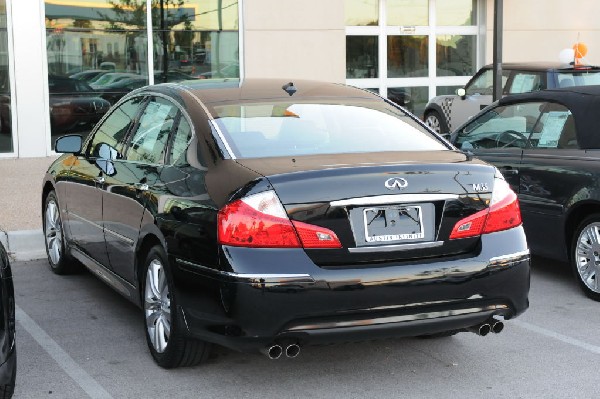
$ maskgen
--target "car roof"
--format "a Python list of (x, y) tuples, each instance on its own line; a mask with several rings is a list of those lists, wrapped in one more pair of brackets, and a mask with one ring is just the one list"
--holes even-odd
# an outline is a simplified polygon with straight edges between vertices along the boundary
[[(574, 72), (579, 71), (600, 70), (600, 66), (593, 66), (589, 65), (575, 66), (567, 64), (555, 62), (522, 62), (520, 63), (502, 63), (502, 68), (508, 70), (540, 71), (559, 71), (563, 72), (572, 71)], [(493, 64), (489, 64), (484, 66), (484, 68), (489, 69), (493, 68)]]
[[(234, 102), (260, 100), (264, 99), (283, 100), (292, 98), (312, 98), (341, 97), (350, 98), (377, 99), (375, 95), (365, 90), (352, 87), (341, 84), (306, 80), (266, 79), (249, 79), (191, 80), (166, 84), (171, 87), (175, 86), (190, 91), (206, 104), (211, 104), (223, 102)], [(291, 96), (283, 87), (291, 83), (296, 91)]]
[(578, 140), (581, 148), (600, 148), (600, 135), (594, 133), (600, 124), (600, 113), (596, 110), (600, 109), (600, 85), (591, 85), (589, 86), (575, 86), (564, 88), (550, 89), (526, 93), (508, 95), (498, 101), (498, 105), (506, 105), (527, 102), (552, 102), (561, 104), (565, 106), (570, 110), (574, 117)]

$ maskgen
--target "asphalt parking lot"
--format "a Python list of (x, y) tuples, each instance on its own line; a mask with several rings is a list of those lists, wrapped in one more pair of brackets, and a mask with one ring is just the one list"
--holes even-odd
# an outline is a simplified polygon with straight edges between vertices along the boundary
[(329, 346), (305, 347), (296, 359), (269, 360), (264, 355), (239, 353), (217, 347), (208, 363), (194, 368), (164, 370), (155, 365), (147, 350), (142, 328), (141, 311), (88, 272), (65, 277), (52, 274), (45, 260), (13, 263), (13, 270), (17, 309), (17, 342), (18, 364), (16, 398), (158, 398), (162, 397), (191, 398), (317, 398), (332, 397), (355, 398), (457, 398), (598, 398), (597, 371), (600, 365), (600, 303), (589, 300), (579, 290), (566, 265), (534, 258), (529, 310), (518, 319), (507, 322), (501, 334), (482, 337), (467, 332), (443, 339), (396, 339)]

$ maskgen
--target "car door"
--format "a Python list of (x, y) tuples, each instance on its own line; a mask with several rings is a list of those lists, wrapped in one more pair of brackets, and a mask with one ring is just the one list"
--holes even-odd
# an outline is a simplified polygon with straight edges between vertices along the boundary
[(154, 186), (164, 164), (164, 156), (168, 139), (178, 115), (179, 109), (173, 102), (164, 98), (151, 96), (129, 136), (125, 157), (114, 161), (114, 174), (107, 177), (103, 195), (103, 219), (106, 244), (111, 266), (114, 272), (132, 284), (136, 281), (134, 264), (135, 250), (148, 197), (148, 190)]
[(110, 268), (104, 237), (104, 228), (102, 220), (102, 193), (107, 175), (111, 173), (111, 167), (112, 159), (121, 156), (122, 147), (119, 143), (126, 135), (132, 125), (139, 108), (139, 100), (133, 99), (122, 104), (111, 113), (97, 128), (88, 141), (85, 153), (77, 157), (70, 172), (68, 184), (65, 185), (65, 194), (67, 215), (66, 222), (73, 243), (86, 254), (105, 267)]
[(519, 197), (525, 229), (532, 252), (545, 256), (566, 260), (566, 243), (564, 223), (568, 207), (574, 202), (588, 197), (590, 189), (597, 186), (594, 175), (590, 173), (586, 163), (595, 162), (579, 146), (575, 126), (574, 117), (566, 106), (556, 103), (545, 103), (540, 117), (531, 135), (529, 147), (524, 150), (522, 163), (520, 169), (520, 190)]
[(526, 146), (528, 138), (540, 116), (543, 103), (539, 102), (531, 102), (502, 105), (497, 105), (475, 119), (464, 127), (453, 136), (454, 144), (461, 149), (497, 166), (500, 171), (516, 193), (520, 193), (520, 169), (523, 150)]
[[(488, 68), (482, 70), (465, 86), (465, 95), (461, 97), (456, 97), (449, 105), (448, 126), (451, 132), (466, 122), (471, 118), (493, 102), (493, 70)], [(509, 71), (503, 71), (503, 77), (502, 82), (503, 88), (508, 79)]]

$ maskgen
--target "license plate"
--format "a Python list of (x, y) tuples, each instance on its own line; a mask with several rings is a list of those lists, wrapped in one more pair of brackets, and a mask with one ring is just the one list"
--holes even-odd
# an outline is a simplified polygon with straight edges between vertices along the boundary
[(365, 208), (363, 212), (364, 217), (365, 237), (366, 242), (370, 243), (383, 242), (394, 242), (424, 240), (425, 234), (423, 223), (423, 212), (421, 206), (391, 206), (387, 207)]

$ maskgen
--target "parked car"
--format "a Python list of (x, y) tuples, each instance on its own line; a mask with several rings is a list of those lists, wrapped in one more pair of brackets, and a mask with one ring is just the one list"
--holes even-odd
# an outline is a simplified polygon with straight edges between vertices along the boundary
[(74, 79), (57, 76), (49, 76), (50, 108), (50, 118), (52, 130), (54, 134), (64, 132), (71, 132), (88, 129), (94, 126), (109, 109), (110, 103), (99, 96), (87, 83)]
[(65, 153), (51, 165), (43, 181), (42, 199), (45, 238), (50, 268), (59, 275), (71, 271), (77, 259), (125, 297), (144, 309), (146, 342), (154, 359), (162, 367), (193, 365), (207, 358), (210, 342), (245, 351), (262, 350), (272, 359), (297, 356), (303, 345), (391, 336), (449, 335), (468, 330), (482, 335), (503, 330), (503, 321), (521, 314), (528, 306), (530, 260), (516, 197), (495, 167), (461, 153), (427, 129), (419, 119), (378, 96), (356, 88), (319, 82), (245, 79), (233, 81), (195, 81), (142, 88), (125, 96), (84, 140), (78, 135), (63, 136), (56, 141), (56, 152)]
[(148, 84), (148, 79), (142, 76), (131, 78), (123, 79), (108, 85), (104, 86), (100, 89), (96, 90), (99, 96), (106, 100), (111, 104), (115, 104), (119, 100), (126, 94), (138, 88), (140, 88)]
[(90, 70), (87, 70), (79, 72), (76, 73), (69, 76), (70, 78), (80, 80), (88, 83), (93, 80), (109, 72), (109, 71), (101, 69), (94, 69)]
[[(447, 133), (451, 132), (464, 123), (471, 117), (493, 102), (493, 65), (486, 65), (477, 72), (464, 88), (458, 89), (456, 95), (447, 95), (437, 96), (431, 99), (426, 106), (424, 114), (424, 119), (428, 126), (438, 133)], [(592, 66), (571, 66), (554, 63), (504, 63), (502, 67), (502, 77), (503, 95), (513, 94), (564, 87), (600, 84), (600, 67)]]
[(452, 134), (452, 140), (457, 147), (497, 166), (518, 196), (521, 206), (524, 226), (532, 253), (562, 261), (569, 261), (582, 289), (591, 299), (600, 300), (600, 189), (598, 182), (600, 175), (600, 137), (597, 130), (600, 125), (600, 86), (590, 86), (548, 90), (505, 97), (482, 112)]
[(202, 79), (206, 79), (235, 78), (239, 78), (240, 74), (239, 63), (235, 62), (237, 63), (232, 63), (224, 66), (218, 70), (205, 72), (194, 75), (194, 78)]
[(92, 79), (89, 83), (92, 88), (96, 90), (101, 89), (106, 86), (124, 79), (137, 78), (141, 76), (141, 75), (133, 73), (121, 72), (108, 72), (108, 73), (101, 75), (93, 80)]
[(5, 249), (0, 241), (0, 344), (0, 398), (11, 398), (14, 392), (16, 376), (17, 362), (15, 335), (15, 311), (14, 290), (10, 262)]

